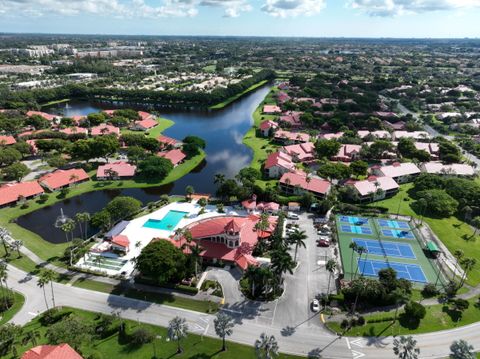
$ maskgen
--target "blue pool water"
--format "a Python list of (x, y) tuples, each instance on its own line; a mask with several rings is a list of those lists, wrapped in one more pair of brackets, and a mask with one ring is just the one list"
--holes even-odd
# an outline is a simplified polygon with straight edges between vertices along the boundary
[(170, 231), (174, 230), (177, 225), (181, 220), (184, 216), (188, 214), (188, 212), (184, 212), (171, 210), (160, 220), (154, 219), (149, 219), (144, 223), (143, 227), (157, 229)]

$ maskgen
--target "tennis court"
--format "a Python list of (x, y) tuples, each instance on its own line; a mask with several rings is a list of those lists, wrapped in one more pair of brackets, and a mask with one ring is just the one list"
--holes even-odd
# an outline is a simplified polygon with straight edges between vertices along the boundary
[(400, 278), (406, 279), (410, 281), (422, 283), (428, 283), (424, 273), (422, 269), (419, 265), (415, 264), (410, 264), (394, 262), (390, 262), (375, 260), (370, 260), (360, 259), (358, 262), (359, 269), (362, 274), (368, 276), (378, 276), (378, 272), (383, 269), (388, 268), (393, 268), (397, 273), (397, 277)]
[(377, 219), (377, 223), (378, 223), (380, 227), (389, 228), (399, 229), (403, 229), (410, 230), (410, 225), (406, 222), (393, 220), (383, 219)]
[(345, 225), (341, 225), (340, 228), (342, 232), (349, 233), (359, 234), (372, 235), (373, 233), (372, 229), (369, 227), (365, 226)]
[(382, 229), (381, 231), (383, 236), (386, 237), (401, 239), (415, 239), (414, 234), (410, 231), (403, 230), (387, 229)]
[(354, 238), (351, 240), (358, 245), (366, 248), (369, 254), (392, 257), (412, 259), (417, 259), (410, 244), (384, 241), (373, 240)]
[(348, 223), (353, 225), (360, 226), (367, 224), (367, 226), (369, 222), (368, 218), (361, 217), (345, 216), (340, 216), (339, 219), (342, 222)]

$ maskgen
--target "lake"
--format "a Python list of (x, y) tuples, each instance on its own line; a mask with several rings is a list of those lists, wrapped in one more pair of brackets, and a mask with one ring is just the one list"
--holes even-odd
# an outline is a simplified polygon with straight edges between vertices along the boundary
[[(158, 200), (161, 194), (184, 194), (186, 185), (192, 185), (196, 192), (215, 194), (215, 186), (212, 181), (216, 173), (221, 173), (228, 177), (234, 177), (239, 170), (249, 165), (252, 158), (252, 151), (242, 143), (243, 137), (253, 124), (252, 114), (268, 93), (270, 86), (264, 86), (238, 100), (223, 110), (213, 111), (187, 111), (181, 112), (161, 109), (155, 110), (163, 117), (176, 122), (173, 126), (164, 131), (165, 135), (181, 140), (186, 136), (193, 135), (203, 138), (206, 142), (206, 159), (193, 171), (174, 183), (163, 186), (144, 189), (133, 189), (101, 190), (84, 194), (65, 200), (18, 218), (17, 223), (29, 230), (36, 233), (46, 240), (53, 243), (61, 243), (66, 240), (64, 233), (59, 229), (54, 227), (55, 220), (59, 216), (61, 208), (66, 215), (71, 217), (80, 212), (88, 212), (92, 214), (102, 209), (111, 200), (118, 195), (132, 196), (145, 203)], [(121, 108), (122, 106), (89, 101), (73, 101), (44, 109), (44, 111), (66, 116), (83, 115), (107, 109)], [(125, 105), (122, 107), (148, 110), (152, 107), (142, 107), (131, 105)]]

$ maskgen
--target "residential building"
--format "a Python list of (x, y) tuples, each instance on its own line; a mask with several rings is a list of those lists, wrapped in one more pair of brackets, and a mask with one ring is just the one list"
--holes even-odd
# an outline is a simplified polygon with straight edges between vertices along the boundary
[(295, 172), (290, 172), (283, 174), (279, 182), (281, 190), (288, 195), (302, 195), (306, 192), (312, 193), (315, 197), (320, 198), (325, 198), (330, 191), (331, 187), (331, 183), (328, 181), (314, 176), (310, 176), (300, 170)]
[(35, 181), (31, 181), (27, 182), (13, 183), (8, 183), (0, 185), (0, 207), (11, 205), (15, 204), (22, 200), (27, 200), (35, 197), (39, 195), (44, 193), (43, 188)]
[(29, 117), (31, 117), (35, 115), (43, 118), (48, 121), (53, 122), (60, 120), (60, 116), (54, 115), (39, 111), (29, 111), (25, 114)]
[(272, 134), (279, 128), (279, 124), (276, 122), (271, 120), (267, 120), (262, 122), (261, 122), (259, 126), (259, 129), (263, 137), (268, 137)]
[(15, 138), (13, 136), (1, 135), (0, 136), (0, 146), (6, 146), (15, 144), (16, 142)]
[(97, 180), (114, 180), (134, 178), (136, 171), (136, 166), (128, 163), (119, 161), (120, 162), (115, 162), (102, 165), (98, 167), (96, 176)]
[(440, 155), (439, 143), (433, 143), (415, 142), (415, 146), (417, 150), (422, 150), (428, 153), (429, 153), (431, 159), (434, 160), (438, 160)]
[(310, 141), (310, 137), (308, 134), (299, 132), (293, 132), (282, 130), (277, 130), (274, 135), (274, 139), (275, 141), (284, 145), (288, 145), (292, 144), (309, 142)]
[(280, 206), (278, 203), (274, 202), (257, 202), (257, 198), (254, 194), (251, 199), (249, 199), (242, 201), (242, 207), (250, 213), (256, 211), (264, 213), (275, 214), (279, 212)]
[(275, 152), (268, 156), (264, 166), (264, 170), (266, 174), (269, 178), (279, 178), (285, 173), (295, 170), (295, 164), (291, 156), (283, 152)]
[(27, 351), (22, 355), (21, 359), (83, 359), (81, 355), (77, 353), (74, 349), (67, 344), (61, 344), (59, 345), (43, 345), (37, 346)]
[(51, 191), (55, 191), (60, 189), (69, 187), (76, 184), (90, 180), (88, 174), (82, 169), (70, 169), (68, 170), (58, 170), (40, 177), (38, 182), (45, 188)]
[(306, 162), (311, 161), (315, 159), (315, 145), (311, 142), (304, 143), (296, 144), (293, 145), (285, 146), (280, 150), (290, 155), (294, 162)]
[(339, 151), (336, 156), (331, 157), (332, 162), (333, 161), (350, 162), (355, 160), (359, 157), (362, 146), (358, 145), (346, 144), (342, 144)]
[(402, 121), (391, 122), (387, 121), (383, 121), (384, 126), (394, 131), (400, 131), (405, 130), (406, 126), (406, 122)]
[(132, 130), (139, 131), (146, 131), (155, 127), (159, 124), (158, 123), (155, 119), (151, 118), (147, 118), (142, 120), (136, 121), (134, 123), (131, 127)]
[(372, 167), (372, 170), (375, 175), (380, 176), (390, 177), (394, 179), (398, 183), (404, 183), (412, 181), (415, 177), (419, 175), (421, 171), (414, 163), (402, 163), (396, 162), (391, 165), (383, 166), (378, 166)]
[(415, 140), (425, 140), (431, 138), (431, 136), (425, 131), (394, 131), (393, 134), (393, 139), (397, 141), (403, 138), (409, 138)]
[(304, 113), (296, 111), (291, 111), (285, 113), (281, 115), (279, 119), (279, 123), (286, 125), (288, 127), (295, 127), (293, 128), (299, 127), (302, 125), (300, 117)]
[(367, 180), (359, 181), (347, 181), (346, 184), (351, 186), (355, 189), (357, 194), (360, 201), (377, 201), (395, 195), (399, 190), (399, 185), (393, 178), (389, 177), (382, 177), (370, 176)]
[(434, 174), (445, 175), (468, 176), (475, 176), (475, 170), (472, 166), (465, 164), (444, 164), (440, 162), (429, 162), (423, 163), (420, 167), (422, 171), (427, 173)]
[(266, 114), (278, 114), (282, 112), (281, 108), (279, 106), (275, 105), (265, 105), (263, 108), (263, 113)]
[(117, 235), (112, 237), (111, 242), (111, 249), (115, 252), (128, 253), (130, 248), (130, 242), (129, 238), (125, 235)]
[(161, 136), (157, 137), (157, 141), (160, 142), (161, 148), (175, 147), (176, 146), (179, 144), (179, 141), (175, 139), (164, 135), (159, 135)]
[(327, 133), (321, 134), (317, 137), (320, 139), (331, 140), (335, 140), (341, 138), (344, 134), (344, 132), (339, 132), (335, 133)]
[(111, 125), (105, 124), (101, 124), (103, 125), (96, 126), (91, 128), (91, 136), (95, 136), (110, 135), (112, 134), (118, 136), (120, 135), (120, 128)]
[(160, 152), (156, 154), (160, 157), (162, 157), (170, 160), (174, 166), (175, 167), (183, 162), (186, 157), (186, 154), (180, 149), (174, 149), (164, 152)]
[(379, 139), (391, 139), (391, 135), (390, 132), (384, 130), (370, 131), (364, 130), (361, 130), (357, 131), (358, 138), (359, 137), (363, 139), (366, 137), (371, 135), (372, 136)]
[(72, 135), (81, 134), (86, 135), (88, 134), (88, 130), (85, 128), (74, 126), (76, 127), (70, 127), (62, 129), (61, 129), (58, 131), (68, 135)]

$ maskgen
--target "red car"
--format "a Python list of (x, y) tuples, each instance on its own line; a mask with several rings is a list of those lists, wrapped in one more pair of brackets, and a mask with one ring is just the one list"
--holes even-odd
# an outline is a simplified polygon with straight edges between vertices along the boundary
[(317, 241), (317, 246), (322, 247), (329, 247), (330, 245), (330, 241), (322, 239), (318, 240)]

